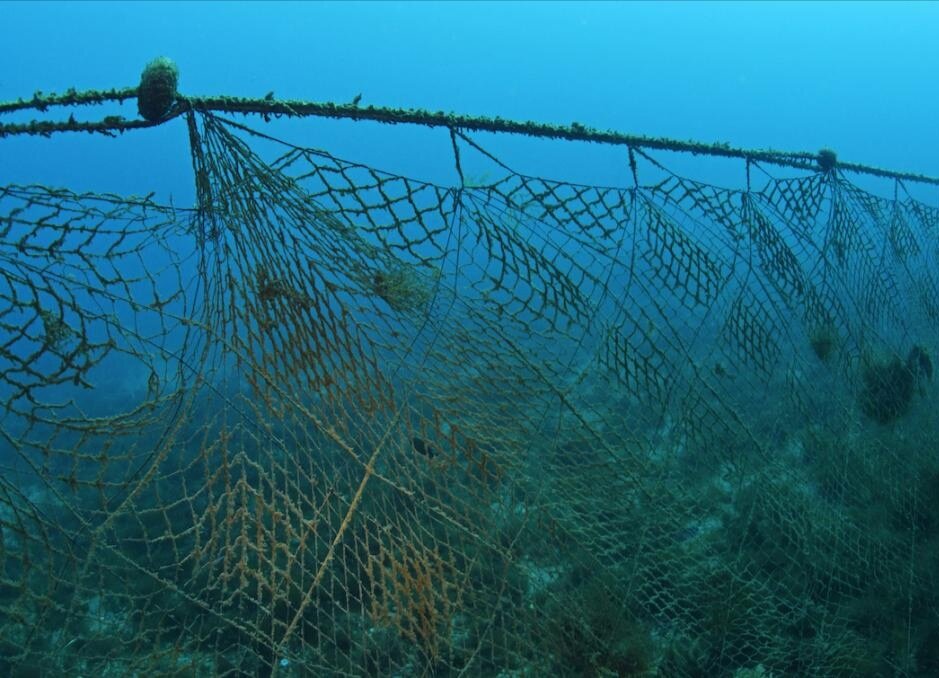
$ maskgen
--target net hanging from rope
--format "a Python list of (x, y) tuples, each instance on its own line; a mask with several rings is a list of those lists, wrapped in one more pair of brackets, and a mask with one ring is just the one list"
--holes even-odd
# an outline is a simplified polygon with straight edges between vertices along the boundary
[[(124, 130), (162, 123), (187, 126), (197, 201), (185, 209), (155, 199), (15, 184), (0, 187), (0, 644), (3, 675), (737, 676), (934, 675), (939, 669), (939, 475), (932, 367), (939, 307), (937, 209), (908, 194), (909, 184), (930, 179), (875, 170), (890, 179), (891, 199), (861, 189), (833, 154), (773, 154), (600, 133), (589, 129), (299, 102), (187, 99), (159, 79), (166, 99), (140, 107), (148, 120), (7, 124), (2, 135)], [(272, 137), (219, 111), (328, 116), (448, 126), (458, 182), (446, 185), (417, 180)], [(471, 132), (490, 129), (620, 144), (634, 182), (620, 187), (589, 186), (519, 173), (484, 148)], [(747, 188), (723, 188), (669, 171), (669, 150), (724, 155), (747, 165)], [(136, 89), (18, 101), (0, 112), (132, 97)], [(487, 157), (499, 178), (474, 183), (460, 164), (467, 153)], [(800, 168), (777, 178), (775, 164)]]

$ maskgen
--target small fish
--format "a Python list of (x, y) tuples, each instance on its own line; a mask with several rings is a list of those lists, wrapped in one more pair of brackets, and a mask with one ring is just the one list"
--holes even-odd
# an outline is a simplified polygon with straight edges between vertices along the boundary
[(264, 97), (265, 101), (273, 101), (274, 99), (274, 91), (270, 91)]
[(148, 380), (148, 399), (155, 399), (159, 395), (160, 383), (159, 376), (155, 370), (151, 369), (151, 373)]
[(928, 354), (924, 348), (918, 345), (914, 345), (907, 356), (906, 364), (906, 368), (916, 385), (921, 396), (926, 396), (927, 390), (925, 381), (931, 381), (933, 376), (933, 369), (932, 362)]
[(359, 104), (362, 98), (362, 93), (358, 93), (352, 100), (351, 105), (355, 107), (357, 107)]
[(412, 438), (412, 445), (415, 451), (420, 454), (429, 458), (433, 458), (436, 454), (435, 448), (423, 439), (416, 436)]
[(931, 381), (933, 374), (933, 369), (932, 362), (928, 354), (924, 348), (918, 345), (914, 345), (911, 349), (907, 357), (907, 369), (911, 371), (916, 377), (924, 377)]

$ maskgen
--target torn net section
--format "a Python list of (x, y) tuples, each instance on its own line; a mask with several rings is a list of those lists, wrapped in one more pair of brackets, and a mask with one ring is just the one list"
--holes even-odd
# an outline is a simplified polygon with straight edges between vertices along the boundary
[(188, 117), (199, 204), (185, 211), (141, 199), (20, 185), (0, 188), (0, 389), (3, 395), (0, 519), (0, 662), (4, 673), (195, 675), (932, 675), (938, 668), (939, 479), (931, 373), (939, 306), (936, 233), (939, 211), (908, 197), (881, 200), (832, 171), (731, 191), (663, 172), (654, 183), (629, 189), (583, 186), (513, 173), (486, 185), (438, 186), (293, 146), (272, 161), (260, 158), (254, 134), (205, 113)]

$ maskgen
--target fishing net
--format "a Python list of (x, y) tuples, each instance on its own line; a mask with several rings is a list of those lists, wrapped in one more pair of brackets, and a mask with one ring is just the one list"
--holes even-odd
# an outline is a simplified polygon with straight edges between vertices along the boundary
[[(935, 675), (939, 670), (939, 468), (931, 361), (939, 316), (937, 210), (907, 194), (908, 180), (893, 179), (889, 199), (860, 188), (829, 152), (784, 177), (746, 155), (747, 187), (723, 188), (670, 172), (667, 154), (628, 143), (622, 158), (634, 181), (622, 187), (589, 186), (516, 173), (457, 124), (449, 128), (458, 183), (439, 186), (271, 138), (204, 107), (185, 105), (172, 123), (188, 125), (197, 203), (184, 209), (147, 197), (83, 193), (37, 185), (0, 186), (0, 666), (4, 675), (746, 676)], [(470, 152), (492, 161), (499, 178), (475, 183), (463, 175), (461, 158)]]

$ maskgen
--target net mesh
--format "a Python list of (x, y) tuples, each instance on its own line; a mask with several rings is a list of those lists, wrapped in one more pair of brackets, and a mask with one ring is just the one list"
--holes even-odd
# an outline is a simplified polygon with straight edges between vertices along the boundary
[[(909, 197), (900, 181), (893, 200), (871, 195), (833, 168), (785, 180), (766, 175), (745, 190), (723, 189), (679, 176), (636, 150), (657, 178), (629, 189), (579, 185), (503, 171), (501, 180), (446, 186), (423, 182), (290, 144), (262, 160), (271, 140), (213, 114), (190, 112), (188, 123), (198, 204), (185, 210), (142, 198), (18, 185), (0, 186), (0, 390), (3, 396), (0, 493), (0, 666), (4, 675), (500, 675), (633, 676), (935, 675), (939, 670), (939, 480), (931, 359), (939, 316), (937, 209)], [(477, 146), (455, 131), (455, 148)]]

